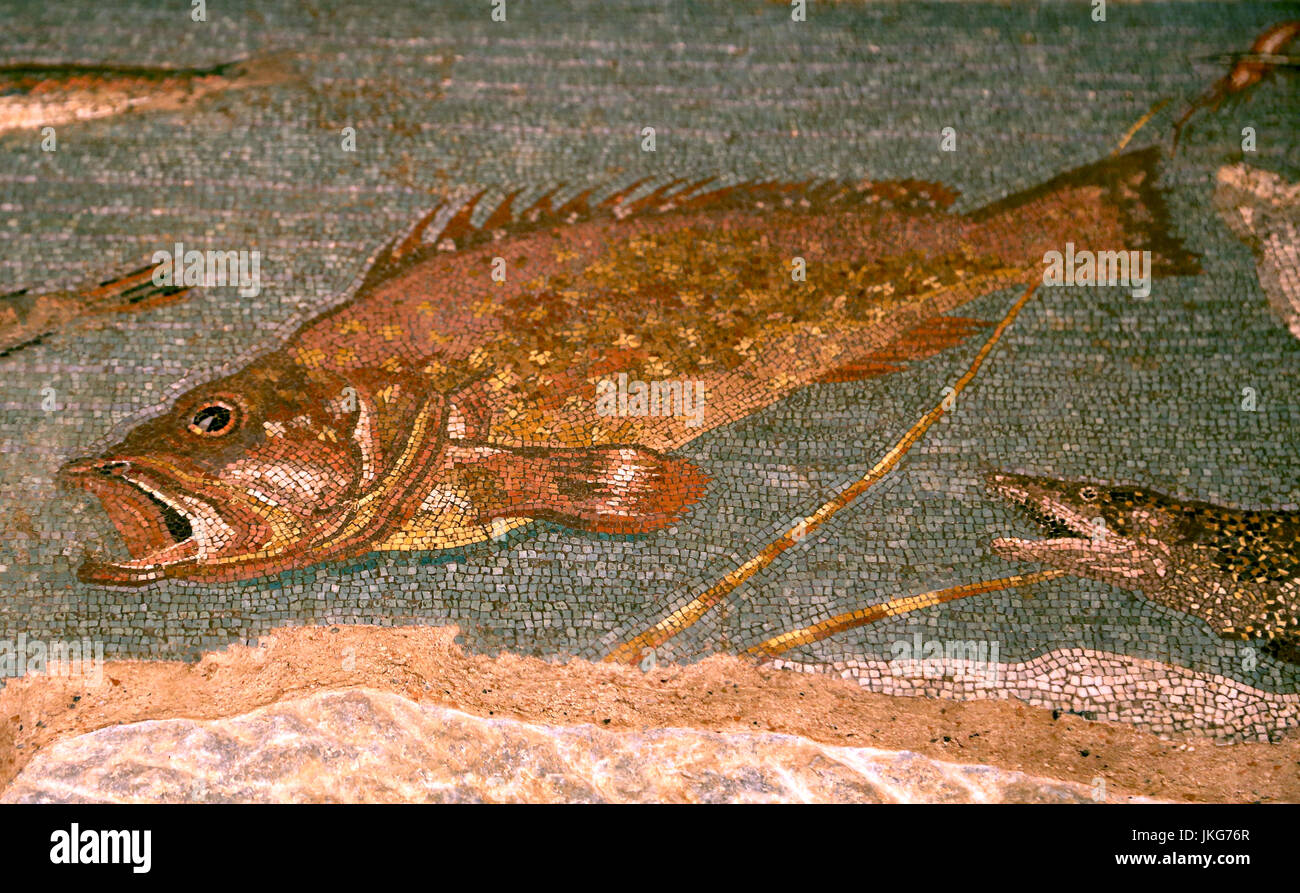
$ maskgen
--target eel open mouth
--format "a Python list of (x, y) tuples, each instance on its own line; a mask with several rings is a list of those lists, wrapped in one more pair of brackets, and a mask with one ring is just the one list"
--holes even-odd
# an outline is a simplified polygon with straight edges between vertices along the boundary
[(59, 474), (65, 484), (87, 490), (99, 498), (131, 557), (127, 562), (111, 562), (89, 557), (78, 572), (83, 582), (136, 583), (158, 578), (162, 568), (195, 559), (199, 555), (201, 535), (209, 522), (202, 515), (210, 513), (196, 511), (196, 500), (171, 495), (157, 480), (155, 475), (124, 460), (91, 459), (74, 461), (65, 466)]
[(1073, 563), (1087, 557), (1126, 551), (1131, 543), (1107, 528), (1088, 506), (1065, 499), (1051, 488), (1025, 476), (991, 472), (984, 477), (991, 490), (1014, 504), (1043, 530), (1046, 538), (1034, 539), (1000, 537), (992, 540), (991, 549), (1002, 557), (1015, 560), (1044, 562), (1059, 565)]

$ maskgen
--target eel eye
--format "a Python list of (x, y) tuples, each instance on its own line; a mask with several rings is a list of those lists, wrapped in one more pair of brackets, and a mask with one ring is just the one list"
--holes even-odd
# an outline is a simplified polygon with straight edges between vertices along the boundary
[(212, 437), (224, 435), (234, 429), (236, 422), (236, 409), (231, 405), (222, 401), (213, 401), (197, 410), (188, 426), (191, 432), (198, 435)]
[(1086, 502), (1093, 502), (1097, 500), (1099, 494), (1096, 488), (1091, 486), (1085, 486), (1079, 490), (1079, 498)]

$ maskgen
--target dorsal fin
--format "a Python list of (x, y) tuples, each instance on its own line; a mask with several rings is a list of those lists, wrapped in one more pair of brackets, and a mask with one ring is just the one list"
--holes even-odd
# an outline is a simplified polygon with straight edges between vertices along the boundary
[(638, 214), (660, 214), (685, 211), (779, 208), (810, 213), (856, 207), (882, 207), (903, 210), (942, 210), (950, 206), (960, 193), (936, 183), (915, 180), (846, 182), (842, 181), (747, 181), (709, 188), (716, 176), (693, 180), (681, 178), (665, 181), (639, 197), (632, 197), (654, 181), (643, 177), (594, 202), (597, 187), (585, 188), (556, 207), (553, 200), (564, 184), (546, 191), (521, 210), (514, 211), (515, 200), (523, 193), (522, 189), (507, 193), (492, 207), (483, 223), (476, 225), (471, 221), (482, 206), (487, 189), (468, 196), (436, 229), (433, 223), (445, 216), (452, 203), (444, 198), (409, 229), (406, 235), (394, 240), (381, 251), (378, 259), (365, 278), (368, 284), (383, 280), (439, 251), (465, 249), (496, 237), (605, 218), (623, 219)]

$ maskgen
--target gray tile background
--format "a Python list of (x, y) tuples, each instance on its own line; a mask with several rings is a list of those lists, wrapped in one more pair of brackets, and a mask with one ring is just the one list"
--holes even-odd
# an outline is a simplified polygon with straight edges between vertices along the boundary
[[(388, 555), (223, 587), (171, 582), (133, 591), (81, 586), (73, 574), (83, 549), (118, 548), (98, 505), (54, 489), (53, 473), (65, 459), (105, 446), (172, 395), (274, 344), (276, 327), (340, 301), (370, 254), (444, 192), (471, 185), (544, 189), (558, 182), (612, 187), (644, 174), (935, 179), (963, 190), (962, 211), (1107, 154), (1127, 127), (1161, 97), (1177, 99), (1134, 143), (1161, 139), (1176, 108), (1223, 72), (1190, 60), (1246, 47), (1263, 27), (1298, 13), (1296, 3), (1112, 3), (1108, 23), (1091, 23), (1088, 4), (813, 4), (809, 22), (790, 23), (787, 5), (767, 2), (545, 3), (511, 0), (507, 25), (490, 22), (487, 2), (222, 2), (196, 25), (182, 3), (0, 3), (0, 61), (199, 65), (275, 50), (290, 54), (303, 82), (220, 94), (183, 113), (138, 114), (59, 128), (59, 151), (41, 153), (35, 133), (0, 134), (0, 289), (71, 284), (116, 270), (174, 242), (262, 251), (264, 293), (250, 302), (225, 289), (26, 349), (0, 363), (0, 636), (101, 637), (110, 656), (187, 657), (291, 623), (459, 623), (471, 650), (595, 656), (693, 595), (871, 465), (968, 364), (981, 338), (885, 379), (813, 388), (682, 450), (715, 477), (707, 498), (678, 525), (644, 538), (599, 538), (537, 523), (502, 541), (450, 555)], [(1204, 276), (1159, 282), (1145, 300), (1118, 289), (1045, 289), (1025, 310), (973, 386), (892, 477), (734, 593), (727, 603), (663, 650), (667, 659), (694, 660), (876, 601), (1015, 572), (986, 549), (991, 537), (1032, 529), (981, 491), (978, 472), (991, 467), (1145, 484), (1185, 498), (1296, 508), (1300, 500), (1300, 345), (1268, 314), (1248, 250), (1227, 232), (1208, 205), (1215, 168), (1239, 160), (1236, 135), (1247, 122), (1261, 133), (1254, 164), (1299, 178), (1295, 81), (1279, 80), (1237, 109), (1198, 119), (1164, 178), (1179, 231), (1204, 258)], [(1102, 584), (1067, 577), (1032, 589), (984, 595), (837, 636), (789, 656), (809, 660), (888, 656), (896, 638), (996, 639), (1006, 660), (1076, 645), (1163, 659), (1281, 691), (1300, 690), (1299, 671), (1265, 659), (1251, 672), (1199, 622)], [(970, 314), (996, 320), (1016, 296), (1004, 291), (972, 305)], [(939, 129), (958, 129), (958, 153), (937, 152)], [(358, 153), (339, 152), (341, 126), (358, 128)], [(640, 152), (638, 130), (658, 127), (658, 152)], [(1258, 414), (1236, 409), (1245, 386), (1260, 392)], [(40, 537), (17, 532), (14, 509), (27, 512)], [(61, 409), (40, 410), (44, 387), (55, 388)]]

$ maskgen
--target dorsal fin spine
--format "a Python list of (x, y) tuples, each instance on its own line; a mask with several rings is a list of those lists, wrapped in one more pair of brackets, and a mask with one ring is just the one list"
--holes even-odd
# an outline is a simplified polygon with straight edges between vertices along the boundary
[(490, 231), (502, 228), (513, 222), (514, 218), (512, 210), (513, 201), (525, 190), (521, 188), (507, 194), (502, 201), (491, 214), (481, 227), (483, 230)]
[(489, 190), (483, 189), (468, 198), (437, 232), (429, 233), (434, 219), (449, 206), (445, 199), (422, 218), (391, 254), (391, 262), (416, 263), (423, 255), (449, 243), (460, 249), (502, 231), (522, 231), (606, 217), (621, 219), (639, 214), (689, 210), (788, 207), (834, 208), (867, 207), (884, 202), (903, 207), (944, 209), (954, 201), (958, 194), (941, 185), (914, 180), (849, 182), (833, 180), (771, 181), (747, 181), (704, 189), (718, 179), (712, 175), (696, 180), (673, 178), (637, 198), (631, 198), (654, 178), (642, 177), (593, 203), (597, 187), (585, 188), (556, 206), (554, 197), (564, 189), (563, 183), (541, 194), (522, 211), (514, 211), (514, 204), (524, 189), (507, 192), (482, 225), (475, 226), (471, 220)]
[(391, 260), (398, 260), (419, 247), (422, 243), (424, 234), (437, 216), (447, 205), (446, 200), (440, 200), (436, 206), (421, 218), (410, 231), (406, 238), (402, 240), (392, 252), (390, 256)]
[(483, 189), (469, 198), (446, 224), (436, 239), (440, 242), (445, 239), (456, 241), (464, 235), (476, 231), (471, 222), (472, 216), (482, 198), (488, 191)]

